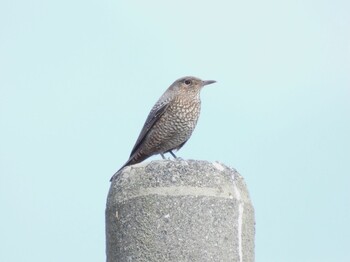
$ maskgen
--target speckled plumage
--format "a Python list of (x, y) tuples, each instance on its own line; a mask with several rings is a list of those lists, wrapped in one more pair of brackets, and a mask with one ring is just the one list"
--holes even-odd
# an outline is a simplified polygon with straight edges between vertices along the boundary
[(203, 86), (214, 83), (212, 80), (204, 81), (195, 77), (184, 77), (175, 81), (165, 92), (156, 103), (149, 114), (134, 147), (131, 152), (129, 160), (119, 169), (111, 179), (117, 175), (121, 169), (127, 166), (138, 163), (155, 154), (163, 154), (168, 152), (172, 153), (174, 149), (179, 150), (186, 142), (190, 137), (197, 123), (200, 113), (201, 104), (200, 97), (200, 92)]

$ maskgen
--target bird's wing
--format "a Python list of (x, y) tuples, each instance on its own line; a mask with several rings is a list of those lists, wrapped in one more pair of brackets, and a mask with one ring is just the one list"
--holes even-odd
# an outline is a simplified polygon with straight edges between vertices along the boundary
[(162, 116), (166, 109), (169, 105), (168, 101), (164, 100), (161, 102), (159, 101), (152, 109), (148, 116), (139, 136), (131, 152), (130, 156), (131, 158), (138, 149), (143, 142), (149, 132), (155, 124), (160, 118)]

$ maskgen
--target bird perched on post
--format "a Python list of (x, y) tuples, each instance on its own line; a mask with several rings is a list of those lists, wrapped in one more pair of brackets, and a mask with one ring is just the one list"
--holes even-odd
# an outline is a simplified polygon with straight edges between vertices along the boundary
[(179, 150), (187, 141), (190, 137), (197, 123), (200, 113), (201, 104), (200, 97), (200, 91), (204, 86), (217, 82), (212, 80), (204, 81), (196, 77), (188, 76), (176, 80), (165, 92), (156, 103), (149, 114), (127, 162), (114, 174), (110, 181), (112, 181), (124, 167), (138, 163), (153, 155), (160, 154), (164, 158), (164, 153), (169, 153), (176, 158), (173, 150)]

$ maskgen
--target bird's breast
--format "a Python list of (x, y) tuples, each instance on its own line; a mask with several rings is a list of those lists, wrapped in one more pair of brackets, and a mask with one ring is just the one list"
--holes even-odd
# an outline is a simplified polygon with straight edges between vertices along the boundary
[(198, 100), (174, 99), (169, 105), (164, 112), (157, 123), (153, 126), (151, 131), (148, 135), (147, 140), (148, 147), (152, 148), (153, 152), (167, 152), (167, 151), (178, 147), (189, 139), (197, 123), (199, 117), (201, 104), (199, 98)]
[(179, 143), (186, 141), (191, 135), (197, 123), (199, 117), (200, 111), (200, 100), (194, 101), (178, 100), (171, 103), (162, 117), (160, 129), (168, 136), (173, 137)]

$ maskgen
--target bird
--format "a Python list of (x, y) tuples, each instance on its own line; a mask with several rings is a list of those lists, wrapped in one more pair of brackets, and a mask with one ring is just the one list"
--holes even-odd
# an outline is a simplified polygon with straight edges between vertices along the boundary
[(187, 142), (195, 128), (200, 114), (201, 105), (200, 92), (204, 86), (215, 83), (215, 80), (202, 80), (196, 77), (190, 76), (186, 76), (178, 79), (172, 84), (168, 88), (154, 105), (149, 114), (126, 163), (111, 177), (110, 182), (117, 176), (124, 167), (139, 163), (153, 155), (160, 154), (164, 160), (164, 154), (169, 153), (175, 158), (174, 150), (178, 151)]

